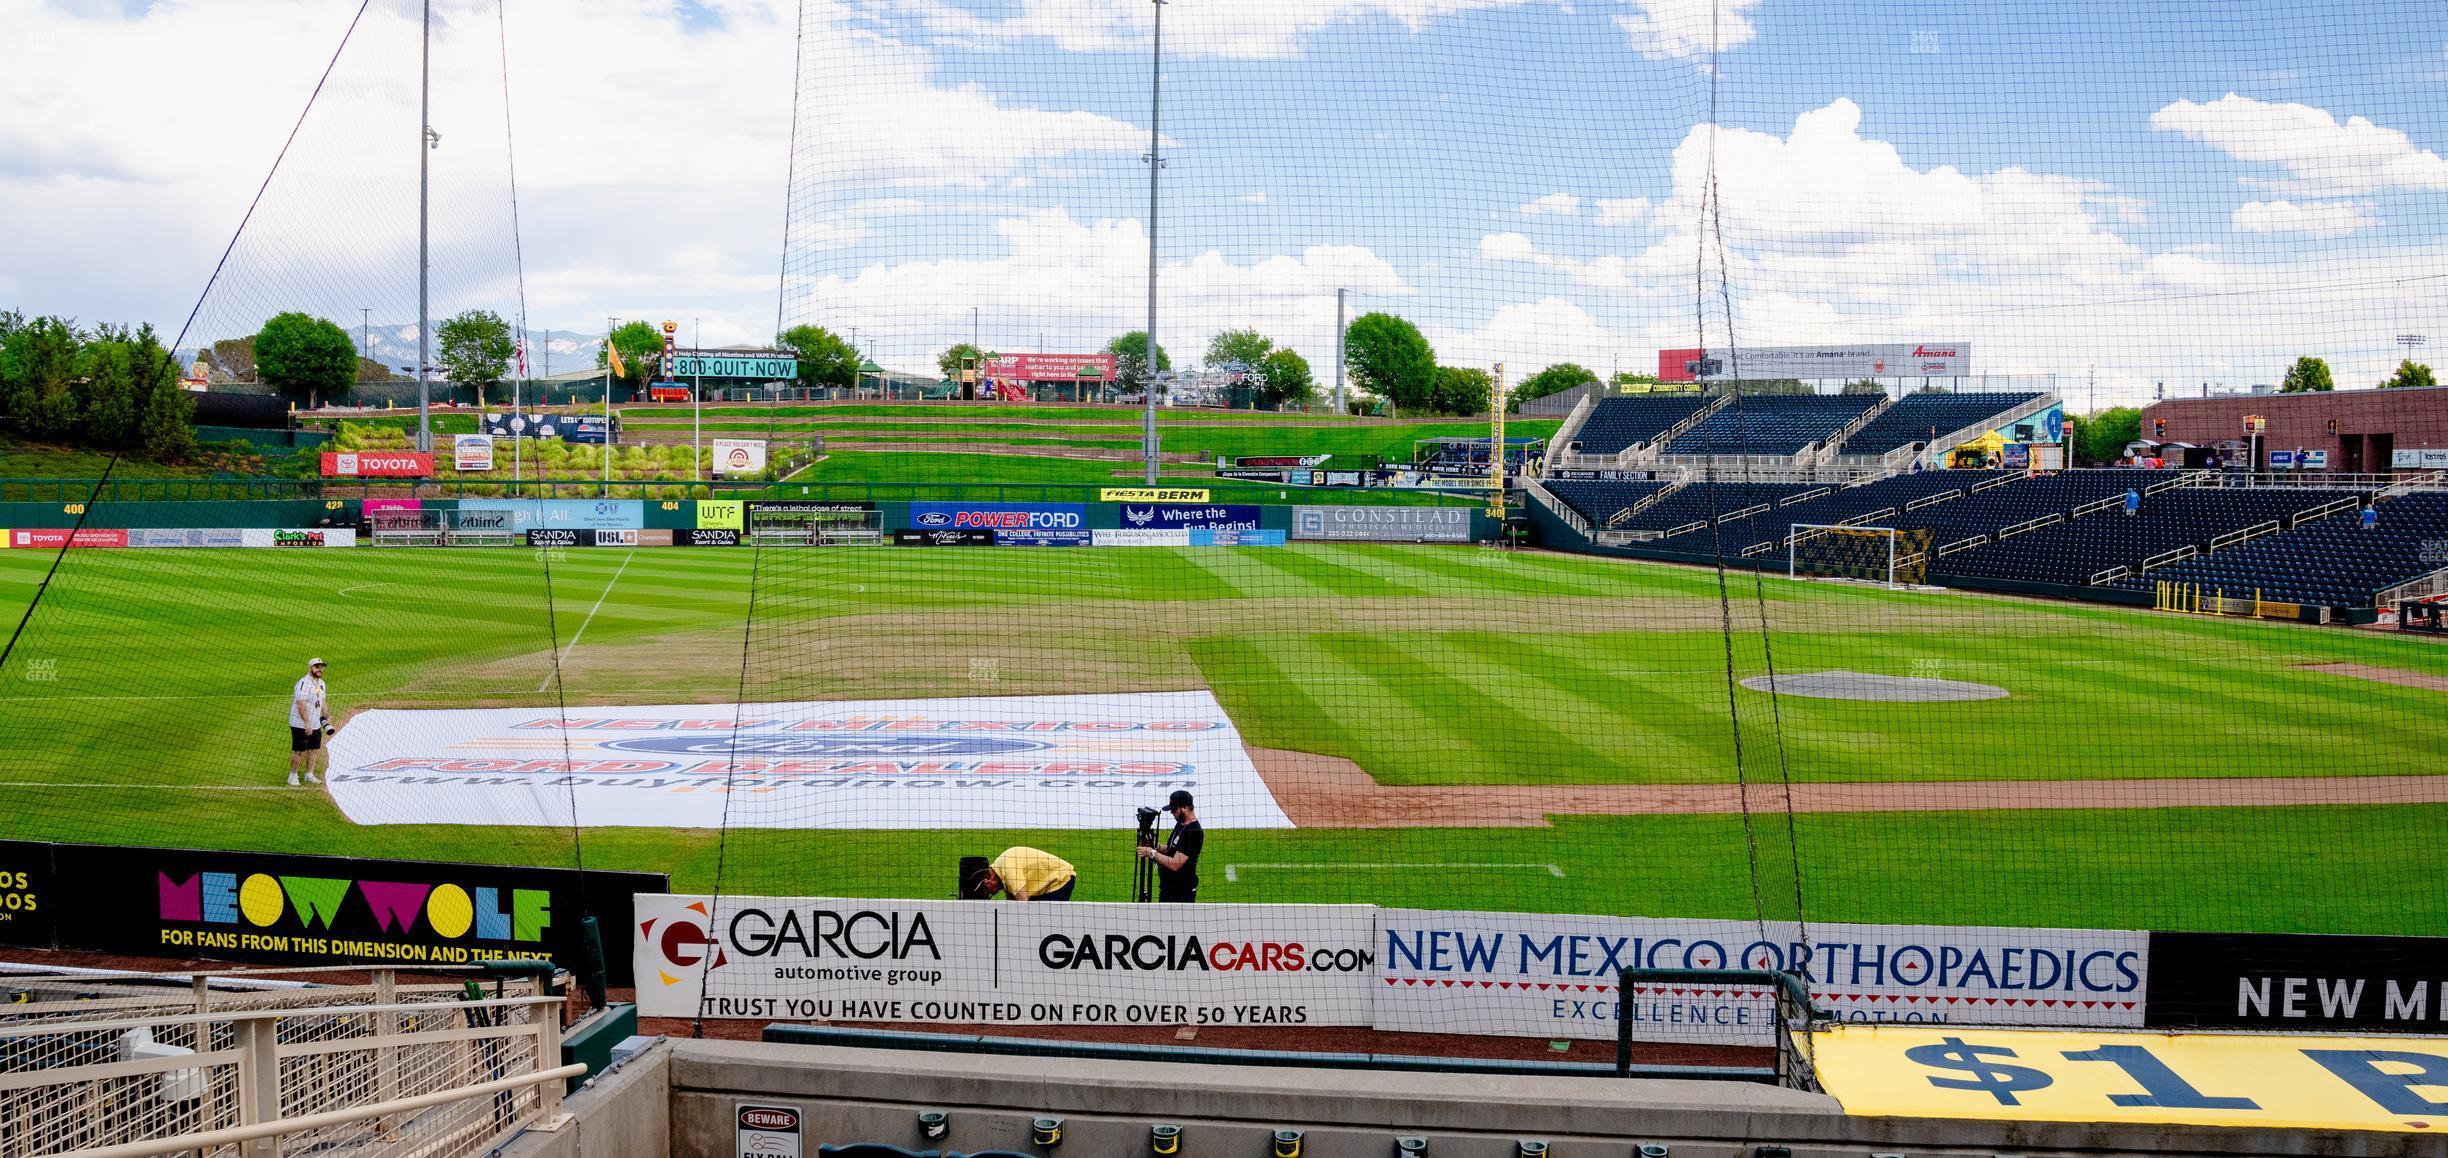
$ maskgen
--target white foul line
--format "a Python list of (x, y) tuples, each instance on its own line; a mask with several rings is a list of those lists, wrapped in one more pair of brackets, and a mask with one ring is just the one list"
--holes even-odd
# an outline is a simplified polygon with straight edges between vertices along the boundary
[(548, 672), (536, 691), (540, 694), (549, 688), (561, 665), (574, 650), (579, 640), (621, 575), (636, 555), (633, 548), (625, 555), (622, 563), (601, 593), (581, 626), (568, 643), (556, 656), (552, 670)]
[(1314, 862), (1310, 863), (1269, 863), (1229, 864), (1225, 865), (1225, 880), (1229, 883), (1237, 882), (1238, 871), (1242, 868), (1296, 870), (1337, 869), (1413, 869), (1475, 868), (1486, 869), (1541, 869), (1558, 879), (1566, 876), (1560, 866), (1551, 863), (1507, 862)]

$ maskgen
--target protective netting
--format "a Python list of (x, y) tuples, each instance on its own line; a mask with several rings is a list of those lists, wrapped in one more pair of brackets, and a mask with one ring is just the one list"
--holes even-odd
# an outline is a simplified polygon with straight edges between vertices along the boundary
[[(209, 488), (0, 491), (0, 525), (40, 529), (0, 556), (6, 622), (42, 598), (0, 670), (0, 836), (664, 870), (706, 923), (777, 922), (778, 898), (952, 900), (985, 860), (1006, 891), (1125, 903), (1139, 890), (1138, 814), (1188, 792), (1204, 832), (1197, 901), (1429, 909), (1362, 932), (1384, 984), (1601, 985), (1618, 965), (1787, 964), (1889, 998), (1980, 949), (2048, 957), (2049, 988), (2138, 1009), (2139, 975), (2077, 974), (2135, 929), (2438, 933), (2448, 662), (2418, 639), (2359, 627), (2448, 565), (2441, 478), (2368, 456), (2298, 475), (2242, 431), (2156, 436), (2130, 407), (2320, 371), (2345, 388), (2386, 379), (2440, 307), (2448, 137), (2435, 96), (2448, 15), (2387, 4), (1700, 3), (808, 4), (736, 16), (797, 42), (768, 99), (793, 110), (779, 252), (727, 267), (733, 330), (795, 335), (796, 377), (723, 370), (670, 405), (620, 389), (616, 457), (506, 440), (553, 490), (471, 466), (438, 480), (293, 481), (283, 501)], [(242, 333), (278, 308), (398, 316), (404, 149), (364, 149), (369, 124), (399, 120), (403, 15), (370, 9), (278, 179), (198, 314), (199, 338)], [(434, 314), (517, 306), (505, 157), (452, 135)], [(1090, 923), (1159, 936), (1156, 916), (977, 916), (939, 916), (943, 937), (1027, 937), (1047, 969), (1075, 973)], [(308, 655), (331, 659), (329, 784), (289, 789), (280, 716)], [(1378, 1026), (1591, 1036), (1608, 1031), (1457, 1001)], [(672, 984), (750, 1001), (763, 980), (662, 940)], [(1151, 80), (1161, 80), (1154, 334), (1170, 374), (1147, 375)], [(774, 464), (719, 485), (688, 470), (712, 438), (755, 444)], [(1157, 488), (1143, 484), (1141, 400), (1159, 395)], [(498, 103), (500, 75), (467, 66), (452, 100)], [(498, 71), (499, 32), (466, 9), (453, 22)], [(278, 530), (354, 550), (242, 550)], [(366, 447), (396, 442), (396, 420), (349, 415)], [(528, 247), (527, 258), (583, 282), (585, 258)], [(1502, 519), (1486, 513), (1495, 463), (1515, 484)], [(565, 325), (616, 294), (567, 293)], [(1063, 1020), (902, 1014), (836, 1020)], [(2406, 417), (2394, 447), (2441, 441)]]

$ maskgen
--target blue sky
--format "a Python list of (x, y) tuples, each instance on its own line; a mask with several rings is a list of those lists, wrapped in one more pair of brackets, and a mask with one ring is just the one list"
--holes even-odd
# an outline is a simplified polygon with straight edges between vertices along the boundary
[[(2403, 331), (2448, 328), (2448, 7), (2356, 2), (1725, 2), (1717, 73), (1719, 185), (1737, 337), (1748, 345), (1850, 340), (1968, 340), (1993, 374), (2100, 374), (2116, 393), (2274, 380), (2295, 353), (2329, 356), (2348, 385), (2378, 378)], [(758, 339), (772, 328), (797, 43), (800, 134), (786, 316), (848, 329), (888, 365), (923, 366), (979, 312), (991, 346), (1078, 348), (1137, 325), (1144, 310), (1147, 4), (1075, 0), (810, 0), (802, 29), (795, 0), (515, 0), (508, 9), (530, 326), (595, 327), (604, 316), (704, 319), (709, 341)], [(1651, 365), (1657, 348), (1690, 344), (1708, 98), (1707, 3), (1694, 0), (1178, 0), (1167, 9), (1167, 148), (1160, 338), (1179, 355), (1227, 325), (1256, 325), (1322, 363), (1331, 353), (1334, 287), (1421, 322), (1448, 363)], [(176, 328), (350, 9), (329, 0), (167, 1), (118, 9), (34, 4), (38, 67), (0, 81), (0, 96), (39, 111), (0, 130), (0, 212), (57, 226), (0, 248), (0, 303)], [(405, 5), (384, 0), (308, 130), (204, 322), (229, 328), (294, 297), (347, 323), (413, 317), (398, 276), (407, 150), (395, 150)], [(449, 308), (516, 300), (500, 181), (498, 44), (490, 5), (443, 0), (452, 30), (438, 42), (450, 199)], [(106, 80), (123, 63), (190, 78), (199, 55), (253, 84), (163, 83), (149, 94)], [(60, 239), (83, 231), (126, 241), (110, 261)], [(214, 140), (210, 151), (147, 144)]]

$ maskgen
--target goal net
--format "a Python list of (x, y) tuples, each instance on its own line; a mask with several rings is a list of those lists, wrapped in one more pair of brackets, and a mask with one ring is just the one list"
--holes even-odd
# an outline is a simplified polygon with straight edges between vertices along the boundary
[(1846, 579), (1884, 584), (1891, 587), (1923, 585), (1927, 575), (1931, 532), (1925, 529), (1808, 524), (1793, 524), (1788, 541), (1788, 577), (1800, 579)]

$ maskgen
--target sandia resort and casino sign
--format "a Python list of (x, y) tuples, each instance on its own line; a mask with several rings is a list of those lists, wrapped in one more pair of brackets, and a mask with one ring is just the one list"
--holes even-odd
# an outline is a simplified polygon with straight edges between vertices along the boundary
[[(618, 929), (628, 922), (633, 894), (666, 888), (665, 874), (79, 845), (0, 842), (0, 856), (28, 881), (26, 899), (45, 920), (0, 923), (0, 944), (275, 964), (373, 963), (455, 965), (509, 957), (551, 957), (566, 966), (576, 964), (583, 918), (591, 911), (604, 929)], [(625, 959), (614, 963), (612, 984), (627, 984)]]

